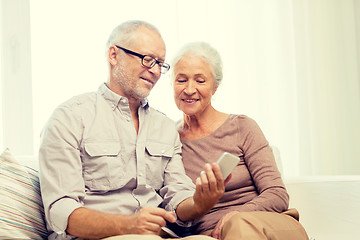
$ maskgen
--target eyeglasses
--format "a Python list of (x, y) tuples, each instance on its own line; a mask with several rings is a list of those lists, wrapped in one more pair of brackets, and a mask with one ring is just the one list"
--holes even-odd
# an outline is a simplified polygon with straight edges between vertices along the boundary
[(152, 57), (147, 55), (143, 55), (132, 51), (124, 48), (117, 45), (115, 45), (117, 48), (122, 49), (125, 53), (133, 55), (138, 57), (142, 59), (142, 65), (149, 68), (153, 68), (157, 63), (159, 65), (161, 70), (159, 71), (163, 74), (167, 72), (170, 68), (170, 65), (162, 61), (160, 61)]

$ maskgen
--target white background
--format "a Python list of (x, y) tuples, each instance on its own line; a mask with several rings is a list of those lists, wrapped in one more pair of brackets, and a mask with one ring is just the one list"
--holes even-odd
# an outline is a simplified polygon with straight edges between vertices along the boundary
[[(270, 143), (280, 149), (285, 176), (318, 175), (360, 174), (360, 77), (360, 3), (356, 0), (266, 0), (241, 1), (185, 0), (174, 1), (70, 0), (57, 1), (51, 0), (2, 0), (2, 29), (1, 96), (0, 100), (2, 115), (0, 131), (2, 147), (9, 147), (17, 155), (37, 155), (40, 131), (56, 106), (73, 96), (84, 92), (95, 91), (101, 83), (107, 80), (107, 71), (105, 55), (105, 43), (110, 32), (121, 22), (131, 19), (140, 19), (148, 21), (158, 27), (167, 45), (167, 61), (185, 42), (201, 40), (209, 42), (221, 53), (224, 65), (224, 80), (214, 98), (214, 105), (217, 109), (228, 113), (245, 114), (255, 119), (261, 127)], [(182, 116), (174, 104), (169, 75), (164, 75), (150, 95), (150, 104), (176, 121)], [(19, 75), (9, 72), (10, 67), (28, 65)], [(22, 19), (28, 24), (28, 29), (23, 29), (26, 24), (15, 24)], [(20, 142), (21, 138), (32, 139), (31, 143)], [(13, 12), (7, 12), (13, 4)], [(25, 36), (17, 31), (28, 32)], [(27, 56), (31, 59), (24, 63)]]

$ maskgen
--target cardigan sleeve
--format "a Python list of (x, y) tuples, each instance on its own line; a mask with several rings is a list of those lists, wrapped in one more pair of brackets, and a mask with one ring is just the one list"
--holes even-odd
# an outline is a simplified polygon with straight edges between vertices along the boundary
[(240, 211), (263, 211), (282, 212), (288, 209), (289, 201), (289, 197), (276, 164), (272, 150), (262, 131), (256, 122), (252, 118), (247, 118), (247, 124), (239, 126), (239, 130), (242, 134), (241, 139), (239, 142), (244, 153), (244, 159), (247, 167), (255, 185), (259, 195), (242, 205), (236, 207)]

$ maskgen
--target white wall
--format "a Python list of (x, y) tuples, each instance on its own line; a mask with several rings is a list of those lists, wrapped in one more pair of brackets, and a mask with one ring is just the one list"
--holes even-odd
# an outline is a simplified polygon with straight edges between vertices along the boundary
[(0, 50), (1, 64), (1, 86), (1, 110), (2, 128), (0, 132), (3, 142), (0, 146), (5, 147), (9, 147), (14, 153), (22, 155), (32, 155), (34, 147), (33, 140), (33, 125), (31, 67), (30, 21), (29, 2), (25, 0), (1, 0), (1, 46)]
[[(298, 150), (296, 116), (296, 110), (291, 107), (296, 104), (295, 83), (292, 74), (294, 64), (290, 18), (291, 3), (283, 4), (277, 1), (255, 1), (248, 3), (241, 1), (209, 1), (205, 0), (191, 1), (146, 1), (104, 1), (100, 3), (92, 1), (62, 1), (56, 2), (36, 0), (31, 2), (32, 22), (33, 72), (34, 108), (35, 135), (37, 134), (52, 111), (60, 102), (78, 93), (95, 90), (101, 82), (106, 81), (106, 71), (104, 59), (104, 44), (108, 35), (113, 27), (125, 20), (139, 18), (151, 22), (159, 28), (167, 44), (168, 61), (180, 46), (187, 42), (201, 40), (209, 42), (220, 51), (224, 62), (224, 81), (214, 99), (214, 105), (220, 110), (230, 113), (245, 114), (257, 120), (271, 143), (280, 147), (284, 159), (288, 160), (284, 166), (288, 168), (289, 174), (299, 175), (298, 160)], [(149, 97), (151, 105), (159, 109), (175, 120), (182, 116), (173, 102), (172, 89), (168, 75), (164, 75)], [(152, 8), (161, 4), (162, 8)], [(144, 7), (138, 8), (140, 2)]]
[[(357, 29), (356, 33), (356, 39), (358, 44), (357, 45), (357, 55), (358, 71), (359, 77), (360, 75), (360, 32), (358, 29), (360, 29), (360, 1), (358, 0), (354, 0), (354, 12), (356, 20), (355, 29)], [(359, 88), (360, 86), (360, 77), (358, 78), (359, 82)]]
[[(109, 33), (118, 24), (129, 19), (141, 19), (151, 22), (159, 28), (167, 45), (167, 60), (171, 59), (177, 49), (186, 42), (200, 40), (208, 41), (219, 50), (224, 62), (224, 80), (214, 98), (215, 107), (227, 113), (246, 114), (257, 121), (271, 144), (280, 148), (285, 176), (340, 174), (360, 174), (360, 127), (360, 99), (359, 60), (360, 52), (359, 33), (360, 5), (358, 0), (263, 0), (243, 1), (233, 0), (217, 1), (213, 0), (133, 1), (109, 0), (105, 1), (73, 0), (31, 0), (30, 4), (31, 48), (31, 69), (18, 79), (25, 79), (24, 85), (15, 85), (21, 89), (32, 89), (32, 102), (31, 91), (4, 95), (2, 99), (19, 99), (25, 96), (25, 102), (29, 105), (27, 117), (9, 117), (3, 121), (5, 141), (8, 146), (10, 128), (16, 139), (19, 135), (16, 121), (31, 123), (30, 113), (34, 113), (33, 119), (34, 133), (27, 131), (34, 143), (33, 152), (37, 154), (40, 131), (53, 110), (58, 104), (79, 93), (96, 90), (100, 83), (106, 81), (107, 72), (104, 54), (105, 43)], [(150, 95), (150, 104), (159, 109), (175, 120), (182, 116), (174, 104), (169, 75), (164, 75)], [(27, 13), (13, 16), (16, 26), (11, 22), (12, 30), (21, 30), (23, 26), (28, 26)], [(23, 2), (23, 9), (29, 9), (28, 0), (3, 0), (2, 3)], [(5, 111), (11, 112), (16, 104), (11, 103), (11, 108), (2, 107)], [(32, 85), (26, 80), (32, 75)], [(8, 87), (8, 77), (3, 86)], [(3, 65), (6, 70), (10, 67)]]
[(313, 1), (300, 1), (294, 1), (294, 19), (296, 59), (296, 76), (297, 80), (300, 145), (300, 154), (301, 172), (305, 175), (346, 174), (359, 174), (360, 164), (360, 153), (359, 149), (360, 141), (360, 90), (359, 60), (357, 54), (360, 41), (355, 35), (359, 33), (359, 29), (356, 25), (356, 9), (360, 6), (354, 1), (321, 0)]
[[(3, 100), (2, 99), (2, 83), (3, 85), (2, 78), (2, 67), (3, 69), (2, 61), (2, 57), (0, 57), (0, 144), (1, 149), (4, 149), (5, 147), (3, 137), (3, 121), (2, 104)], [(2, 28), (3, 22), (2, 17), (0, 17), (0, 46), (2, 46), (3, 45), (2, 40), (3, 39)], [(0, 13), (2, 13), (2, 9), (3, 9), (1, 0), (0, 3)], [(0, 56), (2, 55), (2, 52), (0, 48)], [(2, 14), (0, 15), (1, 16), (2, 16)]]

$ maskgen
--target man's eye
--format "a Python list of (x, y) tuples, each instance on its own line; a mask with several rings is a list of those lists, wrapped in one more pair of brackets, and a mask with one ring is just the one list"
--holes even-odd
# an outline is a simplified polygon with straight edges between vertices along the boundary
[(153, 62), (152, 61), (152, 59), (150, 58), (144, 58), (143, 61), (147, 63)]

